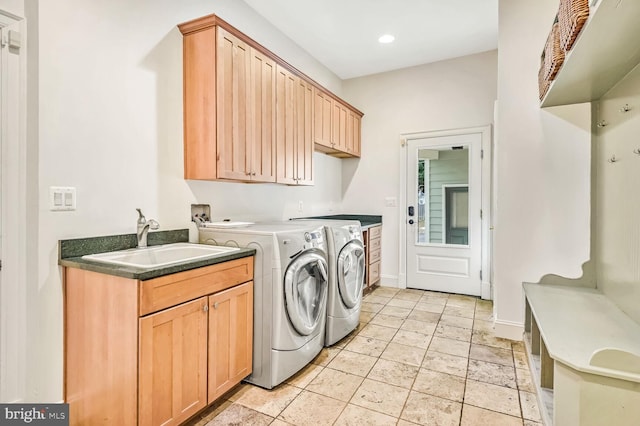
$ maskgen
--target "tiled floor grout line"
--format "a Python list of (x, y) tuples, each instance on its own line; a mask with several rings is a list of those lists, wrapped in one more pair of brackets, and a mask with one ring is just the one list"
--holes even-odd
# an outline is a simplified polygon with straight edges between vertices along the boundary
[[(463, 301), (466, 299), (460, 299), (459, 306), (455, 299), (451, 305), (449, 296), (437, 298), (446, 300), (442, 307), (442, 311), (438, 313), (437, 321), (433, 324), (431, 319), (425, 323), (433, 325), (433, 332), (426, 334), (410, 329), (402, 329), (409, 319), (421, 322), (423, 321), (409, 318), (415, 311), (435, 313), (437, 312), (425, 311), (416, 308), (420, 303), (437, 305), (429, 297), (425, 298), (428, 292), (424, 292), (421, 297), (416, 300), (407, 296), (404, 298), (395, 296), (401, 294), (398, 290), (391, 295), (386, 294), (377, 296), (388, 300), (383, 303), (374, 303), (381, 306), (374, 312), (369, 312), (367, 320), (360, 325), (354, 334), (347, 337), (347, 340), (333, 347), (338, 350), (324, 365), (318, 364), (313, 364), (321, 370), (311, 379), (301, 387), (291, 384), (287, 381), (287, 385), (298, 388), (299, 392), (273, 417), (264, 413), (245, 406), (249, 410), (266, 416), (270, 418), (272, 423), (278, 420), (282, 421), (279, 418), (291, 404), (305, 392), (328, 398), (345, 404), (339, 411), (332, 424), (336, 424), (341, 418), (347, 408), (351, 405), (370, 411), (388, 415), (388, 414), (363, 405), (356, 404), (352, 402), (356, 396), (360, 387), (367, 380), (391, 386), (398, 386), (408, 391), (407, 397), (404, 401), (397, 417), (394, 416), (396, 423), (403, 421), (411, 422), (402, 418), (412, 393), (417, 393), (441, 399), (460, 404), (461, 408), (460, 415), (458, 419), (458, 425), (462, 425), (464, 409), (465, 405), (474, 406), (471, 404), (465, 403), (468, 380), (477, 380), (470, 377), (471, 351), (474, 345), (486, 347), (500, 351), (506, 349), (500, 345), (493, 346), (491, 340), (485, 340), (475, 339), (480, 343), (474, 343), (474, 337), (478, 335), (491, 333), (483, 329), (477, 328), (480, 313), (478, 311), (479, 306), (478, 299), (473, 299), (473, 308), (469, 309), (468, 304)], [(449, 375), (453, 377), (462, 377), (455, 374), (446, 373), (443, 371), (433, 370), (423, 367), (427, 354), (432, 353), (440, 353), (447, 356), (460, 357), (460, 355), (437, 351), (432, 346), (436, 337), (461, 342), (467, 342), (469, 346), (466, 356), (464, 376), (464, 385), (462, 389), (462, 394), (461, 401), (415, 389), (416, 382), (422, 370)], [(400, 386), (395, 383), (389, 383), (385, 381), (384, 376), (377, 376), (369, 377), (380, 361), (398, 362), (409, 365), (414, 365), (403, 361), (396, 361), (392, 359), (382, 357), (389, 347), (392, 342), (398, 345), (418, 348), (423, 351), (419, 364), (415, 366), (416, 372), (408, 387)], [(376, 351), (377, 355), (373, 363), (363, 376), (338, 369), (339, 368), (329, 366), (341, 353), (346, 352), (361, 355), (365, 354), (347, 348), (357, 336), (368, 341), (372, 340), (384, 343), (381, 347), (380, 352)], [(347, 401), (342, 400), (326, 394), (307, 389), (325, 369), (359, 377), (362, 381), (356, 388)], [(470, 329), (470, 336), (468, 341), (464, 340), (464, 335), (459, 335), (452, 331), (458, 328), (466, 330), (467, 326), (458, 326), (458, 323), (450, 324), (441, 322), (444, 315), (448, 318), (470, 318), (464, 315), (464, 311), (472, 311), (473, 313)], [(520, 415), (519, 420), (524, 423), (524, 412), (520, 395), (521, 390), (518, 381), (515, 352), (513, 344), (509, 344), (509, 350), (511, 361), (511, 368), (515, 382), (515, 390), (517, 394), (519, 411)], [(365, 336), (361, 334), (369, 325), (387, 328), (394, 330), (393, 334), (387, 339), (378, 339), (375, 337)], [(419, 343), (406, 343), (412, 340), (402, 340), (403, 338), (410, 339), (410, 335), (404, 335), (394, 342), (400, 331), (404, 331), (408, 333), (413, 333), (422, 334), (429, 337), (429, 343), (425, 347), (419, 346)], [(398, 318), (397, 326), (392, 326), (382, 323), (372, 323), (378, 315), (383, 315)], [(404, 309), (408, 309), (409, 312), (401, 316), (382, 313), (385, 307), (391, 307)], [(501, 415), (508, 415), (515, 418), (515, 416), (502, 412), (481, 407), (473, 406), (479, 409), (492, 412)], [(479, 362), (506, 367), (503, 363), (484, 360), (476, 360)], [(481, 383), (510, 388), (510, 386), (502, 385), (488, 381), (478, 380)], [(411, 309), (405, 306), (399, 301), (407, 301), (413, 303)], [(236, 403), (228, 399), (229, 406)], [(482, 316), (486, 316), (487, 312), (482, 312)], [(453, 335), (463, 338), (461, 339), (453, 337)], [(397, 300), (396, 305), (391, 301)], [(221, 410), (216, 416), (225, 411)], [(376, 328), (368, 328), (372, 331)], [(365, 298), (362, 302), (367, 302)], [(446, 333), (448, 329), (451, 333)], [(365, 347), (361, 350), (366, 351)], [(441, 334), (436, 334), (440, 331)], [(399, 304), (402, 306), (395, 306)]]
[(467, 364), (466, 368), (464, 384), (462, 398), (462, 403), (461, 412), (459, 420), (459, 425), (462, 426), (463, 415), (465, 404), (467, 385), (469, 378), (469, 367), (471, 360), (471, 351), (473, 336), (473, 331), (475, 323), (475, 308), (477, 305), (477, 301), (474, 305), (474, 314), (472, 322), (472, 333), (471, 338), (469, 344), (469, 350), (467, 354)]

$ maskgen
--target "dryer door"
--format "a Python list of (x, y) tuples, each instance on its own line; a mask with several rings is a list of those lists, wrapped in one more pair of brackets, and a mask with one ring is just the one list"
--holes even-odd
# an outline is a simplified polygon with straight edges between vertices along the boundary
[(337, 271), (338, 287), (342, 301), (347, 308), (352, 308), (357, 305), (361, 298), (362, 288), (364, 283), (365, 265), (365, 257), (363, 245), (360, 241), (352, 240), (342, 248), (337, 261)]
[(326, 303), (328, 286), (327, 263), (324, 255), (319, 251), (309, 250), (298, 255), (289, 265), (286, 271), (284, 279), (285, 302), (287, 314), (295, 330), (302, 335), (307, 336), (314, 332), (322, 321), (324, 321), (326, 313), (325, 309)]

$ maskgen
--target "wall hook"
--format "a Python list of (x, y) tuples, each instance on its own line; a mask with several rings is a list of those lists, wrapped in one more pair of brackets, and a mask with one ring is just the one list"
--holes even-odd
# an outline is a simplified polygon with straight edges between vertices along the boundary
[(631, 106), (630, 108), (629, 104), (625, 104), (619, 111), (622, 113), (625, 113), (631, 110)]
[(597, 123), (597, 127), (602, 128), (607, 126), (608, 124), (605, 120), (601, 120), (601, 121)]
[(606, 160), (610, 163), (614, 163), (619, 161), (615, 156), (614, 154), (609, 160)]
[(640, 149), (635, 149), (634, 148), (633, 153), (640, 156)]

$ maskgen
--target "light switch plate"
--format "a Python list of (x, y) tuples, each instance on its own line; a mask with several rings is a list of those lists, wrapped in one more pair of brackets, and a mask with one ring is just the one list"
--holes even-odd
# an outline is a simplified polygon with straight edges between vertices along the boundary
[(396, 207), (397, 205), (397, 201), (396, 197), (386, 197), (385, 200), (385, 206), (390, 207)]
[(50, 192), (50, 211), (72, 211), (76, 210), (76, 187), (50, 187), (49, 194)]

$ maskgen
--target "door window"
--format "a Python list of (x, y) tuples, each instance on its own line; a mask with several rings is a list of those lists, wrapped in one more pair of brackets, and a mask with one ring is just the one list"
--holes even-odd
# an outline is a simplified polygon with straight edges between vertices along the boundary
[(418, 150), (417, 192), (413, 197), (418, 207), (417, 223), (415, 239), (416, 243), (433, 244), (451, 244), (468, 245), (468, 221), (469, 211), (468, 195), (469, 181), (469, 146), (449, 146), (434, 148), (422, 148)]

